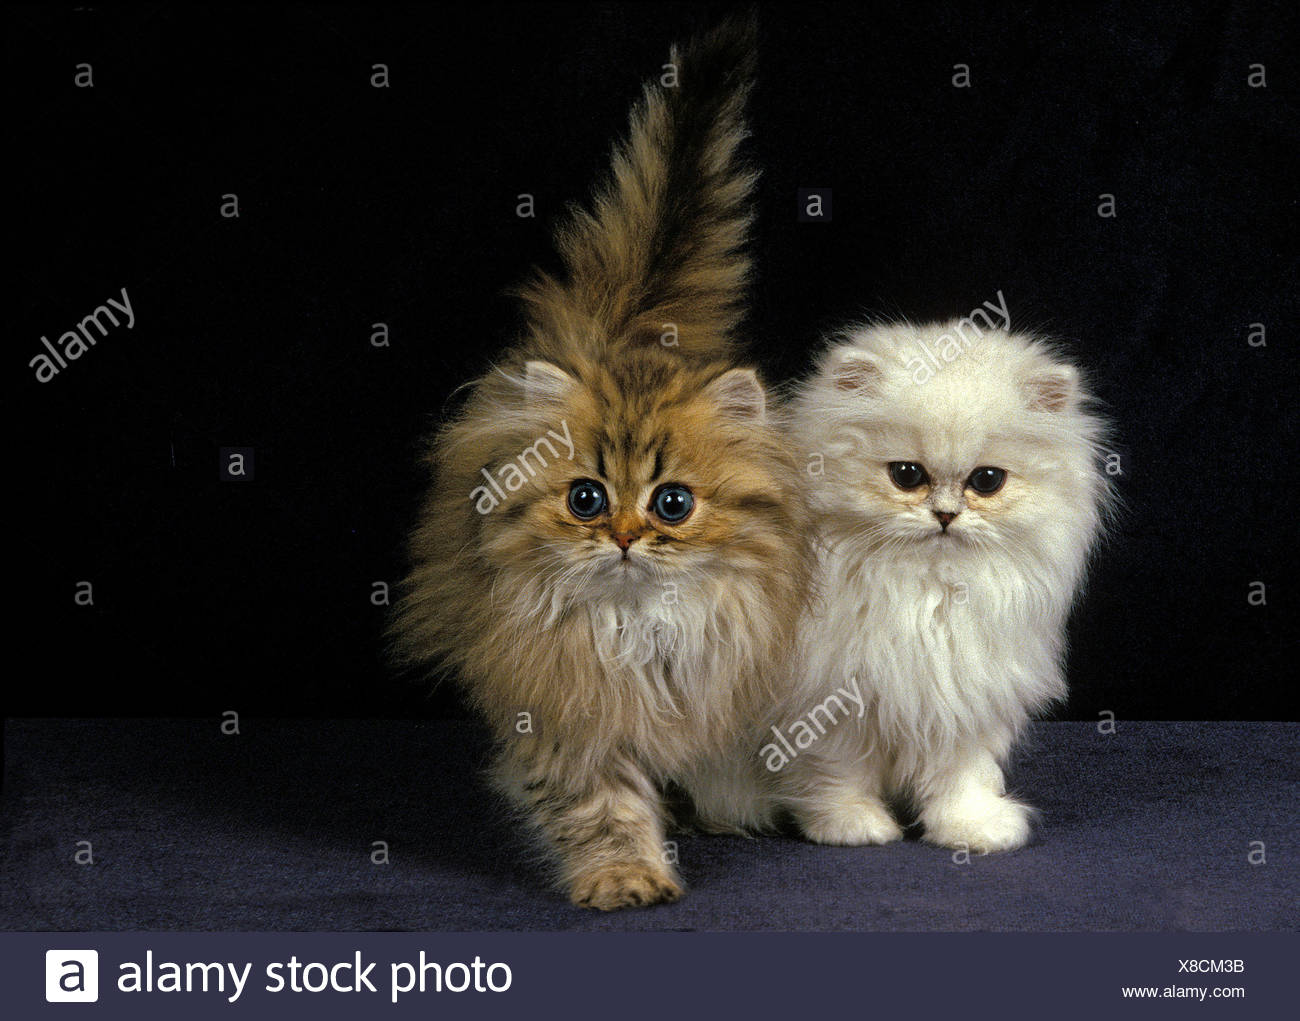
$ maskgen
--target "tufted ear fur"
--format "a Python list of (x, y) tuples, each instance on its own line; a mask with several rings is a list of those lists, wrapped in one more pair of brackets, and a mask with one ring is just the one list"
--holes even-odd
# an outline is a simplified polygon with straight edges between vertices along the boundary
[(706, 388), (705, 393), (723, 412), (734, 418), (761, 424), (766, 418), (766, 393), (754, 370), (745, 368), (736, 368), (723, 373)]
[(562, 399), (577, 383), (575, 379), (554, 363), (542, 360), (528, 360), (525, 366), (525, 390), (530, 399), (538, 401), (550, 401)]
[(869, 354), (849, 349), (836, 355), (831, 375), (836, 387), (842, 390), (869, 393), (875, 392), (882, 378), (881, 368)]
[(1025, 381), (1023, 385), (1030, 409), (1056, 413), (1077, 408), (1080, 396), (1079, 374), (1072, 366), (1061, 364), (1036, 370)]

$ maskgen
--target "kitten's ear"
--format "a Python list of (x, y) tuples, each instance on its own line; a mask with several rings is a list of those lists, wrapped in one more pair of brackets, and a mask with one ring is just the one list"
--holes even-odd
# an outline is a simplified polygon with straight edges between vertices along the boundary
[(849, 349), (835, 355), (831, 375), (835, 386), (842, 390), (869, 393), (876, 391), (883, 375), (879, 366), (871, 356), (863, 352)]
[(1072, 409), (1078, 405), (1080, 395), (1079, 374), (1071, 365), (1055, 364), (1035, 370), (1023, 383), (1030, 409), (1056, 413)]
[(709, 384), (705, 393), (724, 413), (733, 418), (756, 423), (762, 423), (766, 417), (766, 393), (756, 373), (752, 369), (738, 368), (727, 371)]
[(525, 373), (524, 382), (526, 394), (530, 399), (542, 401), (558, 400), (564, 397), (576, 383), (575, 379), (558, 366), (550, 362), (541, 360), (528, 360), (525, 365)]

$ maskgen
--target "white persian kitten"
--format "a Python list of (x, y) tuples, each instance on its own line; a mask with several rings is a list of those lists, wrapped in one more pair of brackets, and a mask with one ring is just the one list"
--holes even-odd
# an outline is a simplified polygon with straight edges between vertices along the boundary
[(1002, 767), (1029, 714), (1063, 696), (1064, 625), (1107, 506), (1109, 489), (1098, 459), (1105, 423), (1092, 413), (1077, 371), (1040, 339), (977, 327), (968, 319), (937, 326), (888, 325), (866, 328), (831, 346), (795, 400), (794, 429), (808, 456), (820, 541), (819, 598), (803, 629), (793, 698), (785, 710), (784, 751), (766, 750), (797, 821), (810, 840), (836, 844), (885, 843), (903, 835), (886, 802), (893, 796), (908, 797), (919, 811), (928, 842), (984, 852), (1017, 848), (1029, 840), (1032, 809), (1006, 795)]

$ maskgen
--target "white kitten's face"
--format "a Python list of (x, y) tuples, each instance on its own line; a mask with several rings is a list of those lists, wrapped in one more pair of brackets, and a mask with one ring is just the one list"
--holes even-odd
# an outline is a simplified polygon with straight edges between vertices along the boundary
[(936, 551), (963, 544), (987, 547), (1013, 542), (1053, 512), (1054, 492), (1036, 472), (1031, 458), (1003, 439), (954, 429), (950, 424), (937, 422), (924, 429), (883, 430), (876, 438), (880, 445), (873, 450), (863, 450), (848, 458), (847, 470), (857, 476), (846, 479), (845, 501), (882, 544), (924, 543), (933, 545)]
[(1079, 409), (1082, 399), (1075, 371), (1024, 339), (989, 331), (936, 371), (923, 350), (935, 350), (943, 328), (888, 327), (869, 331), (828, 352), (819, 373), (797, 401), (797, 426), (808, 449), (824, 458), (824, 472), (814, 475), (817, 504), (837, 532), (861, 551), (925, 557), (961, 557), (999, 549), (1015, 556), (1052, 557), (1089, 540), (1095, 528), (1098, 480), (1094, 459), (1098, 422)]

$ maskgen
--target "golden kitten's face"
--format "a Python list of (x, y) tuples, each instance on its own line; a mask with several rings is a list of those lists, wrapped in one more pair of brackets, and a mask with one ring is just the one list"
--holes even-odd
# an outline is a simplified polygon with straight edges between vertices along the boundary
[(780, 545), (781, 532), (789, 528), (783, 488), (763, 414), (763, 394), (750, 373), (719, 388), (654, 358), (567, 388), (554, 407), (563, 420), (554, 430), (573, 442), (502, 506), (497, 520), (485, 522), (485, 546), (495, 561), (547, 574), (555, 592), (567, 600), (638, 597), (707, 574), (759, 569)]

